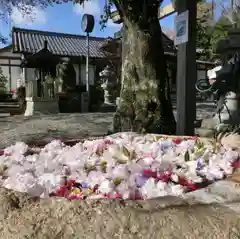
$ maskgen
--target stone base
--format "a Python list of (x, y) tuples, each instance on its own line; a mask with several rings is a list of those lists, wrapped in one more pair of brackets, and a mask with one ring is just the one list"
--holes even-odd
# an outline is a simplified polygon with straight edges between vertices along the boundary
[(216, 130), (205, 128), (200, 127), (202, 128), (197, 128), (195, 129), (195, 133), (201, 137), (211, 138), (214, 137), (215, 131)]
[(30, 116), (40, 114), (54, 114), (59, 113), (59, 111), (58, 100), (26, 100), (26, 109), (24, 115), (25, 116)]
[(211, 117), (213, 118), (207, 118), (202, 120), (201, 125), (200, 127), (195, 129), (195, 133), (199, 135), (201, 137), (206, 137), (210, 138), (214, 137), (214, 136), (217, 131), (221, 131), (219, 129), (219, 122), (216, 117)]
[(116, 111), (116, 107), (118, 107), (114, 104), (108, 103), (103, 103), (100, 107), (99, 111), (102, 112), (115, 112)]
[(195, 129), (195, 133), (197, 134), (201, 137), (205, 137), (210, 138), (214, 137), (215, 134), (218, 129), (219, 123), (219, 121), (215, 118), (217, 117), (213, 117), (211, 118), (207, 118), (202, 120), (201, 125), (200, 127)]
[(213, 117), (211, 118), (203, 119), (200, 128), (196, 128), (195, 133), (202, 137), (213, 137), (215, 133), (226, 132), (232, 131), (233, 130), (235, 125), (239, 125), (237, 124), (231, 123), (231, 120), (230, 123), (220, 123), (217, 117)]
[[(38, 239), (49, 238), (59, 238), (63, 239), (78, 238), (126, 238), (130, 239), (143, 238), (159, 239), (176, 238), (186, 238), (186, 234), (190, 238), (220, 238), (224, 239), (231, 238), (238, 238), (240, 229), (239, 215), (240, 211), (239, 198), (240, 191), (238, 185), (230, 181), (220, 181), (206, 188), (185, 194), (184, 198), (173, 196), (160, 197), (149, 200), (138, 201), (109, 199), (110, 200), (74, 200), (70, 201), (63, 198), (41, 199), (31, 198), (25, 194), (3, 188), (0, 188), (0, 209), (1, 215), (0, 219), (1, 233), (1, 238), (21, 239), (32, 238)], [(151, 219), (151, 223), (147, 223), (147, 219)]]
[(202, 120), (201, 125), (202, 128), (215, 129), (219, 123), (214, 117), (210, 118), (207, 118)]

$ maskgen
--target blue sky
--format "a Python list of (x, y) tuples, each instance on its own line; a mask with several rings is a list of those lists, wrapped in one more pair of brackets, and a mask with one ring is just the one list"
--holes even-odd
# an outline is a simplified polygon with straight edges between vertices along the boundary
[[(104, 37), (113, 36), (114, 32), (118, 31), (121, 26), (114, 24), (110, 21), (104, 31), (101, 31), (100, 26), (98, 23), (104, 4), (107, 0), (93, 0), (86, 2), (84, 8), (79, 5), (74, 5), (71, 3), (66, 3), (49, 7), (43, 11), (44, 10), (34, 8), (30, 11), (33, 13), (32, 19), (28, 16), (23, 16), (17, 9), (13, 9), (12, 15), (8, 20), (8, 24), (0, 21), (0, 32), (6, 36), (8, 36), (11, 30), (11, 27), (14, 26), (26, 28), (59, 32), (77, 34), (83, 34), (81, 27), (81, 18), (84, 13), (89, 13), (94, 15), (96, 19), (95, 27), (92, 35)], [(174, 25), (174, 15), (166, 18), (161, 21), (162, 28), (168, 28), (173, 29)], [(170, 3), (170, 0), (165, 0), (163, 5)]]
[[(33, 15), (32, 17), (23, 16), (17, 9), (13, 9), (13, 14), (8, 20), (8, 25), (4, 21), (0, 22), (0, 32), (6, 36), (8, 36), (10, 32), (12, 26), (34, 29), (45, 30), (49, 31), (69, 33), (78, 34), (83, 34), (81, 27), (81, 18), (84, 13), (89, 13), (94, 15), (96, 19), (96, 22), (94, 30), (92, 34), (93, 35), (105, 37), (109, 36), (113, 36), (114, 32), (118, 31), (121, 26), (113, 24), (110, 20), (106, 28), (102, 31), (98, 22), (100, 15), (102, 11), (105, 0), (91, 0), (91, 2), (86, 4), (84, 8), (76, 5), (75, 6), (71, 3), (66, 3), (59, 5), (54, 5), (53, 7), (49, 7), (43, 11), (39, 9), (32, 9)], [(162, 21), (162, 26), (169, 28), (173, 28), (174, 17), (170, 16)], [(165, 0), (164, 5), (170, 2), (170, 0)]]

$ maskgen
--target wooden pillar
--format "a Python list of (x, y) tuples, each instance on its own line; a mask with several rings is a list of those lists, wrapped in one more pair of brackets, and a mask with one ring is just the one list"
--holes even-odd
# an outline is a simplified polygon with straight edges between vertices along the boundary
[(196, 96), (195, 83), (197, 78), (196, 59), (196, 11), (197, 0), (178, 0), (176, 5), (178, 14), (189, 10), (188, 29), (188, 42), (178, 45), (177, 70), (177, 135), (194, 135), (194, 122), (196, 118)]

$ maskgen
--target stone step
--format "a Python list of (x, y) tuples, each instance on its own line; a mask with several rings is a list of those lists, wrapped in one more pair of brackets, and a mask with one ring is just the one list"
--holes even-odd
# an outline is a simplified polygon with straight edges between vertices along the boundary
[(0, 111), (0, 118), (5, 117), (9, 117), (10, 115), (10, 113), (1, 113)]
[(19, 104), (15, 102), (0, 102), (0, 108), (18, 108), (19, 106)]
[(11, 105), (10, 107), (0, 106), (0, 110), (1, 118), (4, 114), (4, 116), (6, 115), (8, 116), (17, 114), (21, 114), (21, 110), (19, 106), (15, 104), (16, 105)]

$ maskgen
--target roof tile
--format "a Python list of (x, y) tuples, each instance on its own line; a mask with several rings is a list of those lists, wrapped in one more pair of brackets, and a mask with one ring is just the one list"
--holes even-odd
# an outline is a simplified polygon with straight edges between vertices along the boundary
[[(47, 40), (49, 50), (54, 54), (61, 56), (82, 56), (86, 55), (86, 37), (84, 36), (59, 33), (43, 31), (34, 30), (17, 28), (13, 28), (12, 34), (13, 44), (13, 52), (18, 53), (35, 53), (41, 49), (42, 49), (44, 45), (44, 41)], [(90, 57), (99, 58), (103, 58), (105, 57), (104, 53), (100, 49), (101, 45), (105, 42), (106, 38), (89, 37), (89, 53)]]
[[(44, 41), (47, 40), (49, 49), (53, 54), (61, 56), (85, 56), (87, 48), (86, 47), (86, 37), (81, 35), (77, 35), (60, 33), (36, 30), (17, 28), (14, 27), (12, 31), (13, 47), (13, 53), (29, 53), (33, 54), (42, 49), (44, 45)], [(97, 58), (104, 58), (106, 57), (102, 50), (100, 49), (103, 44), (106, 43), (107, 38), (93, 37), (89, 37), (89, 53), (90, 57)], [(172, 40), (163, 33), (163, 38), (164, 48), (165, 52), (170, 53), (175, 53), (176, 49)]]

